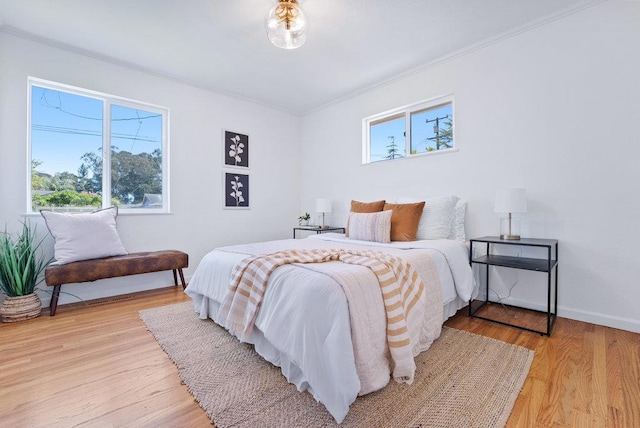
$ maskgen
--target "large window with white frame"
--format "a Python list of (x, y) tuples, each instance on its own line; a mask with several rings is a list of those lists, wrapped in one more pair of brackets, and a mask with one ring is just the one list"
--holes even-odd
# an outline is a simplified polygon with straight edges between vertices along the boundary
[(363, 119), (363, 163), (368, 163), (422, 155), (447, 152), (456, 150), (454, 135), (453, 95), (447, 95), (395, 109)]
[(167, 108), (35, 78), (29, 78), (29, 141), (28, 212), (35, 212), (44, 209), (69, 212), (90, 211), (115, 205), (124, 213), (169, 213), (168, 134), (169, 112)]

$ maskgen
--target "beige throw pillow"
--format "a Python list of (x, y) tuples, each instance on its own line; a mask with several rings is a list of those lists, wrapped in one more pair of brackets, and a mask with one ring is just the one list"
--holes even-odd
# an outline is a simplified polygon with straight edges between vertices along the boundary
[[(357, 213), (368, 213), (379, 212), (383, 210), (385, 204), (385, 200), (376, 201), (372, 202), (363, 202), (352, 200), (351, 205), (350, 212)], [(349, 218), (347, 222), (345, 237), (349, 237)]]
[(373, 213), (350, 213), (349, 219), (350, 229), (349, 239), (386, 243), (390, 243), (391, 222), (392, 210)]

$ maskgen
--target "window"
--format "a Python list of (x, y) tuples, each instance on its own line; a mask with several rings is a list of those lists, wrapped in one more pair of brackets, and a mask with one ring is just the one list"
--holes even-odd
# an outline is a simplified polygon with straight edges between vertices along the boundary
[(47, 209), (59, 211), (90, 211), (115, 205), (123, 212), (138, 213), (165, 213), (169, 211), (168, 187), (168, 109), (39, 79), (29, 78), (29, 152), (30, 172), (28, 180), (29, 212)]
[(363, 119), (363, 163), (368, 163), (413, 156), (451, 151), (455, 149), (454, 141), (453, 110), (453, 96), (445, 96), (396, 109)]

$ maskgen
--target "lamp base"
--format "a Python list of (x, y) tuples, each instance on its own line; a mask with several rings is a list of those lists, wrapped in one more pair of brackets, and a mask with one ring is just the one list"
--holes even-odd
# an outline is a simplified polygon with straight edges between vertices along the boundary
[(501, 234), (500, 237), (500, 239), (505, 240), (521, 240), (520, 235), (515, 235)]
[(514, 219), (510, 217), (501, 219), (500, 232), (500, 239), (505, 240), (520, 240), (520, 219)]
[(322, 212), (322, 224), (321, 229), (325, 229), (329, 228), (329, 226), (325, 224), (325, 214), (326, 213)]

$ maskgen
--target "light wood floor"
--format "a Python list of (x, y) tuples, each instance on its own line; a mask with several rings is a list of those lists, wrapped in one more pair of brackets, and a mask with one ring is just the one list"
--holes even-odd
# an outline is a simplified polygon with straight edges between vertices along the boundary
[[(139, 310), (188, 300), (179, 287), (154, 291), (105, 304), (79, 308), (60, 307), (55, 318), (46, 314), (36, 319), (14, 324), (0, 324), (0, 426), (29, 427), (113, 426), (118, 427), (211, 427), (209, 420), (180, 381), (175, 367), (159, 347), (138, 316)], [(448, 326), (487, 336), (533, 349), (536, 353), (531, 370), (508, 422), (508, 427), (640, 427), (640, 335), (619, 330), (559, 318), (551, 338), (467, 317), (464, 311), (447, 322)]]

